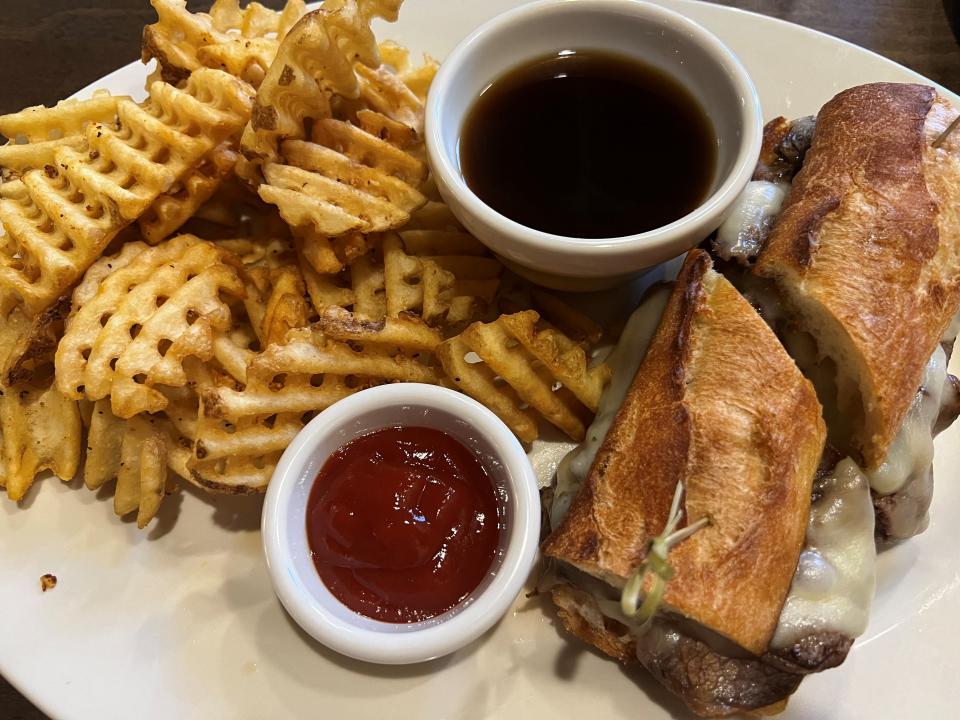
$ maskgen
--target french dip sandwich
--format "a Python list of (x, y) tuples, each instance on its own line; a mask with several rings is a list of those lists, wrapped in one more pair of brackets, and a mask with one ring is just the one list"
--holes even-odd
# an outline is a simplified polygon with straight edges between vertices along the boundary
[(876, 83), (842, 92), (814, 118), (769, 123), (757, 172), (734, 213), (705, 250), (691, 250), (674, 285), (649, 292), (608, 361), (615, 373), (587, 439), (561, 463), (549, 510), (551, 531), (542, 548), (551, 565), (550, 593), (564, 629), (624, 663), (639, 662), (700, 716), (779, 713), (805, 675), (838, 666), (866, 627), (875, 584), (876, 543), (905, 539), (925, 528), (932, 487), (932, 437), (957, 416), (957, 381), (946, 373), (960, 297), (960, 134), (944, 134), (957, 112), (930, 87)]

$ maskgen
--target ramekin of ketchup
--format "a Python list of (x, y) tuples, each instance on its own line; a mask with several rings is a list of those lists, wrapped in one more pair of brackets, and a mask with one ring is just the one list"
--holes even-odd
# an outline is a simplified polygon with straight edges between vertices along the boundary
[(419, 662), (448, 654), (479, 637), (506, 613), (523, 587), (536, 558), (540, 511), (536, 477), (520, 442), (492, 412), (465, 395), (436, 386), (402, 383), (366, 389), (334, 404), (309, 423), (284, 453), (268, 489), (262, 520), (265, 552), (274, 589), (287, 611), (311, 636), (336, 651), (361, 660), (395, 664)]

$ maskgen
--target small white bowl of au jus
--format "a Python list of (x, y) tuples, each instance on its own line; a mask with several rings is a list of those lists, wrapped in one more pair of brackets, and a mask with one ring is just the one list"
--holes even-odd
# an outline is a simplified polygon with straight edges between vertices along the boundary
[[(536, 477), (522, 445), (499, 417), (470, 397), (442, 387), (411, 383), (401, 383), (368, 388), (337, 402), (308, 423), (283, 454), (269, 485), (262, 516), (264, 550), (274, 590), (291, 617), (313, 638), (341, 654), (364, 661), (385, 664), (408, 664), (426, 661), (454, 652), (482, 635), (506, 614), (522, 589), (536, 560), (540, 529), (540, 503)], [(463, 522), (455, 525), (472, 544), (469, 548), (444, 541), (440, 551), (453, 559), (440, 568), (432, 548), (430, 561), (410, 561), (402, 542), (443, 528), (452, 513), (449, 490), (434, 474), (428, 483), (405, 484), (398, 476), (397, 452), (419, 469), (437, 444), (436, 430), (460, 445), (463, 455), (445, 455), (437, 461), (446, 466), (475, 462), (486, 472), (478, 487), (488, 490), (496, 508), (483, 519), (488, 529), (495, 522), (496, 535), (486, 535), (486, 554), (478, 554), (475, 524)], [(436, 600), (430, 584), (451, 588), (459, 599), (420, 612), (416, 603)], [(318, 527), (318, 520), (326, 523), (339, 555), (334, 567), (324, 560), (326, 529)], [(426, 572), (429, 582), (408, 586), (404, 581)], [(357, 467), (367, 472), (368, 483), (358, 482)], [(455, 486), (452, 498), (463, 497), (463, 484)], [(384, 560), (380, 567), (369, 567), (379, 556)], [(345, 461), (351, 447), (355, 465)], [(381, 515), (385, 498), (388, 512)]]
[[(464, 226), (516, 272), (540, 284), (563, 290), (586, 291), (612, 287), (697, 245), (721, 224), (752, 173), (762, 140), (762, 115), (755, 87), (736, 55), (710, 32), (680, 14), (649, 3), (632, 0), (542, 0), (506, 12), (478, 28), (446, 57), (432, 85), (427, 103), (425, 129), (427, 152), (441, 195)], [(599, 67), (608, 59), (620, 64), (604, 96), (601, 85), (586, 84), (587, 94), (574, 91), (567, 102), (543, 95), (561, 79), (567, 88), (575, 74), (612, 72)], [(584, 107), (594, 89), (602, 107)], [(624, 109), (624, 117), (604, 115), (611, 107)]]

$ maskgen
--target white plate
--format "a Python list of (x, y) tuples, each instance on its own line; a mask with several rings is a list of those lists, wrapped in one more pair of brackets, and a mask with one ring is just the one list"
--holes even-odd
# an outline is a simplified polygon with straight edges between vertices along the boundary
[[(213, 503), (190, 491), (168, 498), (156, 523), (145, 533), (114, 517), (110, 501), (73, 484), (47, 479), (31, 492), (22, 508), (0, 500), (0, 672), (50, 716), (64, 720), (106, 720), (112, 718), (448, 718), (664, 718), (685, 716), (679, 703), (641, 672), (628, 672), (561, 636), (536, 602), (524, 601), (490, 633), (450, 658), (412, 667), (379, 667), (346, 660), (313, 643), (285, 615), (271, 590), (260, 549), (259, 501), (230, 498)], [(960, 433), (960, 423), (937, 440), (937, 485), (931, 527), (924, 535), (882, 555), (877, 596), (870, 627), (841, 668), (806, 679), (783, 718), (943, 718), (956, 716), (960, 598)], [(739, 54), (757, 83), (766, 116), (794, 117), (814, 112), (838, 90), (876, 80), (911, 81), (920, 77), (885, 58), (827, 36), (761, 16), (686, 0), (663, 2), (707, 26)], [(515, 4), (517, 0), (408, 0), (395, 27), (379, 26), (378, 34), (441, 58), (476, 25)], [(132, 63), (93, 85), (142, 96), (144, 67)], [(41, 594), (38, 578), (49, 571), (59, 576), (57, 589)]]

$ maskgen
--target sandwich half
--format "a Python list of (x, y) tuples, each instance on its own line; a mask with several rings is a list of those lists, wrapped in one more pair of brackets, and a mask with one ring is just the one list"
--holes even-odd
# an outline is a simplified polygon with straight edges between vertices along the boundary
[(719, 256), (753, 268), (729, 275), (769, 320), (804, 372), (814, 381), (827, 421), (830, 445), (842, 455), (850, 455), (869, 475), (876, 503), (878, 536), (881, 540), (901, 540), (925, 529), (932, 490), (933, 434), (952, 422), (959, 408), (956, 379), (947, 375), (946, 366), (957, 330), (955, 319), (960, 301), (960, 131), (946, 132), (959, 112), (930, 86), (878, 82), (845, 90), (826, 104), (817, 116), (789, 123), (780, 117), (768, 124), (758, 170), (744, 197), (741, 208), (719, 232), (713, 248)]
[[(640, 662), (699, 715), (718, 717), (744, 711), (776, 711), (807, 674), (840, 663), (865, 621), (866, 608), (853, 609), (835, 623), (821, 622), (819, 604), (788, 603), (792, 588), (802, 574), (815, 479), (837, 511), (851, 522), (859, 513), (861, 551), (865, 535), (869, 549), (862, 565), (872, 564), (873, 516), (865, 481), (854, 465), (828, 469), (817, 478), (827, 434), (816, 393), (769, 327), (727, 279), (713, 269), (709, 254), (695, 249), (687, 256), (643, 359), (606, 433), (590, 428), (595, 445), (563, 465), (543, 554), (554, 562), (558, 577), (550, 592), (566, 630), (623, 662)], [(651, 542), (664, 531), (679, 484), (684, 523), (702, 527), (671, 549), (667, 558), (673, 572), (652, 622), (640, 622), (624, 612), (619, 598), (651, 550)], [(868, 573), (865, 601), (872, 595), (872, 574)], [(581, 468), (580, 477), (570, 478), (571, 466)], [(650, 593), (652, 578), (646, 577), (643, 590)]]

